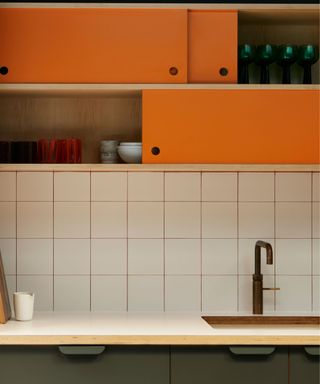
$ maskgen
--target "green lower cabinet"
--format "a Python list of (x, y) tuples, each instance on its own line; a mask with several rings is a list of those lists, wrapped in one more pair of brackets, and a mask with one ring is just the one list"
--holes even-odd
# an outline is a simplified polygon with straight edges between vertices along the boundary
[(198, 346), (196, 347), (172, 347), (171, 352), (171, 384), (195, 384), (197, 383), (206, 384), (288, 384), (288, 347), (252, 346), (236, 346), (232, 347), (224, 346)]
[(289, 347), (289, 355), (290, 377), (290, 384), (320, 384), (320, 346), (313, 346), (305, 347), (299, 346)]
[(169, 384), (170, 379), (169, 368), (169, 347), (157, 347), (141, 346), (137, 347), (125, 346), (107, 346), (103, 348), (73, 347), (60, 349), (55, 346), (34, 347), (24, 346), (0, 346), (0, 383), (47, 384), (129, 384)]

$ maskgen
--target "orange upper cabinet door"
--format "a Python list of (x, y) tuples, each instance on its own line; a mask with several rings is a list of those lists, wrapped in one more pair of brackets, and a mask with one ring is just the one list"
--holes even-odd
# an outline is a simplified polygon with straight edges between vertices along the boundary
[(143, 95), (143, 117), (142, 121), (143, 151), (143, 163), (249, 163), (290, 164), (298, 163), (302, 164), (319, 163), (319, 94), (317, 90), (160, 90), (144, 90)]
[(238, 35), (238, 15), (237, 11), (189, 11), (188, 16), (188, 82), (193, 83), (237, 83), (237, 57)]
[(63, 9), (16, 9), (0, 9), (0, 34), (1, 38), (0, 51), (0, 82), (29, 83), (45, 82), (62, 83), (181, 83), (187, 82), (187, 10), (147, 9)]

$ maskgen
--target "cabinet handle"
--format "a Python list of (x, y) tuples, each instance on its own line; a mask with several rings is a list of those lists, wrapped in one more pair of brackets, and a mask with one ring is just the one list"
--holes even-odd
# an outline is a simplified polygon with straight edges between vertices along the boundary
[(178, 74), (178, 69), (175, 67), (170, 67), (169, 71), (170, 75), (175, 76)]
[(303, 348), (305, 349), (305, 352), (309, 355), (316, 356), (320, 356), (320, 346), (307, 346)]
[(95, 355), (93, 356), (99, 355), (105, 351), (105, 346), (92, 346), (88, 345), (84, 346), (76, 346), (73, 345), (69, 346), (59, 346), (58, 348), (61, 353), (65, 355)]
[(238, 355), (270, 355), (275, 352), (276, 348), (272, 346), (230, 346), (229, 349), (233, 354)]
[(1, 68), (0, 66), (0, 74), (2, 75), (6, 75), (8, 72), (8, 68), (6, 66), (2, 66)]
[(222, 67), (221, 69), (220, 67), (219, 74), (222, 76), (227, 76), (228, 74), (228, 69), (226, 67)]
[(153, 155), (157, 156), (158, 155), (160, 154), (160, 148), (158, 147), (152, 147), (151, 151)]

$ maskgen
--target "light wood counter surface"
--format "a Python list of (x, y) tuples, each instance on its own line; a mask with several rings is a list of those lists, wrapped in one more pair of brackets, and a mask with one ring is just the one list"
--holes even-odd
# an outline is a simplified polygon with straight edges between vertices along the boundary
[(200, 313), (118, 313), (94, 312), (36, 312), (33, 321), (21, 322), (10, 320), (6, 325), (0, 325), (0, 345), (83, 345), (87, 344), (95, 345), (197, 345), (320, 345), (320, 332), (318, 326), (237, 326), (219, 326), (212, 328), (202, 319)]

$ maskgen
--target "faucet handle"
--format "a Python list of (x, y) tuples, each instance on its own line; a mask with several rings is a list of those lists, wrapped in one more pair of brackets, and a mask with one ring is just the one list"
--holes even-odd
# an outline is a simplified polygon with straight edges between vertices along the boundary
[(263, 290), (273, 291), (277, 291), (281, 289), (279, 288), (263, 288)]

